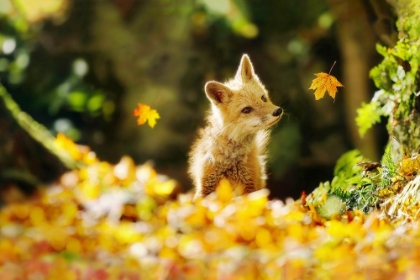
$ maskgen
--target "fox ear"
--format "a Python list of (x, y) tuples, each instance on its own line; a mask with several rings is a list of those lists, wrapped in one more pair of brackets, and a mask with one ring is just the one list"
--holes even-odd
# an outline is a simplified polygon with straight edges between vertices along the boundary
[(246, 54), (245, 53), (242, 57), (238, 70), (236, 75), (241, 77), (243, 82), (245, 82), (249, 81), (253, 78), (254, 74), (254, 71), (253, 66), (248, 55)]
[(232, 91), (229, 88), (222, 84), (218, 82), (214, 81), (211, 81), (206, 83), (205, 88), (205, 92), (207, 96), (215, 105), (226, 102), (229, 100), (232, 95)]

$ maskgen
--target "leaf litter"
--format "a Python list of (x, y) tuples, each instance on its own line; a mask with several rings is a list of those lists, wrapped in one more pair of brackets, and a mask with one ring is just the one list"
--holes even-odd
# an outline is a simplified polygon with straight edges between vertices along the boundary
[[(41, 188), (27, 200), (12, 202), (3, 207), (0, 212), (0, 279), (327, 279), (331, 278), (356, 279), (408, 278), (416, 276), (420, 271), (420, 227), (418, 221), (419, 203), (413, 198), (420, 186), (419, 176), (412, 180), (398, 205), (390, 199), (385, 201), (383, 210), (379, 209), (368, 214), (356, 209), (338, 211), (328, 219), (320, 215), (312, 204), (290, 199), (285, 201), (268, 199), (269, 192), (265, 189), (244, 196), (234, 197), (228, 181), (222, 181), (216, 192), (203, 199), (193, 200), (192, 193), (180, 194), (177, 182), (156, 172), (150, 164), (136, 166), (131, 158), (125, 156), (115, 165), (98, 160), (89, 150), (74, 150), (70, 153), (85, 163), (84, 167), (66, 173), (54, 184), (45, 188)], [(417, 156), (401, 163), (398, 176), (404, 179), (403, 173), (417, 168)], [(321, 194), (318, 204), (328, 201), (328, 196)], [(60, 143), (72, 146), (69, 141), (60, 136)]]

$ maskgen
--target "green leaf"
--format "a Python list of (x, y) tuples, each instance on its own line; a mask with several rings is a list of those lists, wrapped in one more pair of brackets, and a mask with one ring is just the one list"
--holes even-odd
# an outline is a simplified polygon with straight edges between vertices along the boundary
[(388, 55), (387, 50), (387, 48), (386, 47), (381, 45), (377, 43), (376, 45), (376, 49), (378, 53), (385, 57)]
[(334, 169), (334, 174), (335, 176), (339, 176), (339, 175), (344, 173), (345, 177), (349, 178), (354, 174), (360, 171), (362, 169), (359, 167), (354, 168), (359, 162), (363, 161), (363, 157), (358, 150), (352, 150), (348, 152), (347, 152), (341, 156), (338, 160)]
[(359, 128), (359, 133), (362, 137), (375, 123), (379, 123), (381, 115), (380, 110), (380, 104), (376, 102), (372, 102), (367, 104), (366, 103), (362, 103), (362, 107), (356, 110), (358, 115), (356, 118), (356, 122)]
[(81, 112), (85, 110), (85, 107), (87, 99), (87, 95), (85, 92), (79, 91), (73, 91), (75, 92), (71, 92), (67, 97), (68, 103), (74, 111)]
[(98, 93), (89, 98), (89, 99), (87, 102), (87, 109), (91, 112), (96, 112), (100, 110), (103, 106), (105, 100), (105, 96), (101, 93)]
[(391, 143), (387, 145), (386, 149), (381, 161), (382, 168), (381, 177), (381, 184), (380, 184), (382, 188), (386, 187), (392, 184), (392, 178), (397, 174), (398, 168), (398, 167), (394, 162), (392, 158), (392, 148), (391, 150), (392, 141)]

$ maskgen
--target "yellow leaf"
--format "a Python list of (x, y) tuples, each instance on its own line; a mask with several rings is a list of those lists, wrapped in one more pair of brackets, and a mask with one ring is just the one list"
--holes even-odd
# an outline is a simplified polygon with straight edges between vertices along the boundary
[(135, 177), (136, 167), (134, 161), (130, 157), (126, 156), (124, 156), (117, 165), (114, 166), (113, 175), (121, 181), (132, 182)]
[(98, 160), (96, 157), (95, 153), (91, 151), (89, 147), (75, 144), (72, 139), (68, 138), (65, 134), (60, 132), (54, 141), (54, 145), (63, 153), (67, 153), (71, 158), (77, 161), (82, 162), (88, 165), (90, 165), (97, 162)]
[(272, 242), (271, 234), (270, 234), (269, 230), (268, 230), (264, 228), (258, 228), (256, 234), (256, 238), (255, 236), (257, 246), (263, 248), (268, 244)]
[(142, 237), (136, 229), (134, 224), (127, 222), (121, 222), (115, 229), (114, 235), (113, 235), (116, 239), (118, 241), (122, 244), (126, 244), (133, 243)]
[(59, 222), (60, 226), (66, 226), (71, 225), (74, 219), (76, 218), (78, 211), (76, 204), (75, 204), (71, 202), (64, 202), (61, 207), (62, 209), (63, 215), (60, 220)]
[(154, 127), (156, 123), (156, 119), (159, 119), (160, 117), (156, 110), (150, 110), (150, 112), (148, 118), (148, 123), (151, 128), (153, 128)]
[(164, 259), (168, 259), (177, 260), (177, 258), (179, 258), (177, 251), (175, 249), (165, 246), (160, 250), (159, 254), (159, 258), (160, 257)]
[(149, 106), (145, 104), (138, 104), (138, 108), (137, 108), (133, 111), (133, 115), (138, 117), (137, 121), (138, 125), (142, 125), (146, 123), (146, 120), (151, 128), (152, 128), (156, 125), (156, 120), (160, 118), (160, 116), (157, 111), (153, 109)]
[(98, 198), (100, 195), (100, 186), (97, 184), (88, 181), (88, 180), (79, 184), (79, 188), (81, 193), (85, 199), (89, 200), (93, 200)]
[(30, 206), (29, 204), (11, 204), (9, 207), (11, 211), (17, 218), (22, 219), (26, 219), (29, 215), (31, 211)]
[(80, 242), (77, 238), (71, 237), (70, 237), (66, 245), (66, 249), (71, 252), (78, 253), (80, 253), (82, 250), (82, 246)]
[(251, 217), (250, 217), (247, 222), (243, 222), (239, 224), (238, 225), (238, 231), (240, 235), (244, 240), (249, 241), (253, 240), (255, 237), (257, 229), (258, 228), (256, 224), (252, 222), (248, 222), (251, 220)]
[(403, 175), (407, 175), (412, 174), (420, 170), (420, 156), (416, 155), (409, 158), (407, 157), (403, 158), (399, 164), (399, 173)]
[(314, 79), (309, 89), (313, 89), (316, 90), (315, 93), (315, 99), (318, 100), (323, 97), (326, 91), (328, 91), (328, 94), (334, 99), (337, 92), (337, 87), (343, 87), (343, 85), (333, 76), (326, 73), (320, 73), (314, 74), (318, 77)]
[(64, 249), (66, 247), (68, 239), (68, 235), (66, 232), (65, 228), (59, 227), (57, 227), (53, 225), (49, 225), (47, 226), (46, 226), (44, 230), (45, 230), (44, 236), (45, 236), (47, 242), (51, 245), (54, 250), (60, 251)]
[(265, 188), (262, 189), (251, 193), (250, 192), (247, 196), (248, 200), (247, 201), (248, 207), (247, 211), (249, 216), (258, 216), (262, 214), (262, 212), (266, 205), (268, 200), (269, 190)]
[(46, 223), (45, 219), (45, 215), (44, 210), (40, 207), (36, 206), (31, 210), (30, 215), (30, 219), (31, 223), (35, 226), (40, 226)]
[(154, 187), (154, 192), (158, 195), (167, 196), (171, 194), (172, 194), (176, 187), (176, 183), (177, 184), (175, 180), (167, 180), (167, 181), (160, 183), (156, 183)]
[(76, 144), (69, 138), (63, 133), (58, 133), (54, 143), (59, 149), (64, 151), (68, 153), (72, 158), (76, 160), (80, 160), (81, 157), (80, 152)]
[(314, 75), (318, 77), (313, 80), (311, 85), (309, 89), (314, 89), (315, 91), (315, 99), (317, 100), (322, 99), (326, 91), (328, 91), (328, 94), (334, 99), (337, 92), (337, 87), (344, 87), (334, 76), (330, 75), (331, 71), (334, 66), (336, 62), (334, 62), (328, 74), (321, 72)]
[(216, 189), (216, 193), (219, 200), (226, 202), (230, 201), (233, 197), (233, 191), (229, 181), (225, 178), (222, 178), (219, 183)]

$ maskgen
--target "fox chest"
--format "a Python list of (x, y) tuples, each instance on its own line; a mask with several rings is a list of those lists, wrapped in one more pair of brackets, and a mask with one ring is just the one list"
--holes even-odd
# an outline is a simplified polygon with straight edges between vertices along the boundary
[(261, 168), (256, 151), (253, 148), (253, 150), (242, 152), (238, 150), (229, 152), (217, 153), (213, 155), (213, 163), (217, 171), (221, 176), (226, 177), (229, 181), (239, 183), (244, 181), (248, 181), (258, 173)]

